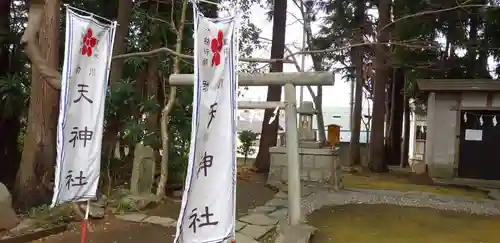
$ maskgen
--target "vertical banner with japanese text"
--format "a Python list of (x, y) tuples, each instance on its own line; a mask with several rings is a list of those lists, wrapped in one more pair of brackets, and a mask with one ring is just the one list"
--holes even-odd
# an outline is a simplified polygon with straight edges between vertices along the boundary
[(236, 117), (237, 105), (236, 101), (237, 91), (237, 53), (238, 49), (237, 20), (236, 15), (228, 18), (214, 19), (205, 18), (195, 6), (194, 14), (195, 26), (195, 40), (194, 57), (195, 63), (193, 113), (189, 163), (183, 197), (181, 210), (177, 224), (176, 243), (197, 243), (224, 242), (234, 239), (235, 215), (236, 157)]
[(66, 18), (65, 53), (62, 76), (59, 114), (57, 132), (57, 156), (53, 199), (52, 206), (71, 201), (83, 201), (95, 198), (99, 181), (104, 112), (111, 58), (116, 27), (116, 23), (104, 24), (89, 16), (83, 16), (76, 13), (71, 9), (67, 7)]

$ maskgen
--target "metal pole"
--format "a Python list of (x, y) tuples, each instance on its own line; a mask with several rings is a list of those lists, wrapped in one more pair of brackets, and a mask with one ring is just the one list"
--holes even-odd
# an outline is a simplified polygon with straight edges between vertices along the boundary
[(293, 84), (286, 84), (284, 89), (285, 91), (285, 104), (286, 126), (286, 144), (288, 163), (288, 193), (289, 215), (289, 223), (291, 226), (300, 224), (301, 211), (300, 206), (301, 189), (299, 158), (299, 153), (297, 125), (297, 112), (296, 89)]

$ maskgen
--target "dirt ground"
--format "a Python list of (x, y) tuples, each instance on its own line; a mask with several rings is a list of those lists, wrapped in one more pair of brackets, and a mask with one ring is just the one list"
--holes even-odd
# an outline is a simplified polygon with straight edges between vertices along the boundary
[[(88, 233), (86, 242), (91, 243), (128, 243), (151, 242), (160, 242), (171, 243), (175, 234), (175, 229), (152, 225), (130, 223), (114, 219), (107, 219), (105, 222), (101, 221), (96, 224), (93, 224), (94, 232)], [(76, 228), (61, 234), (52, 236), (37, 241), (35, 242), (54, 243), (80, 243), (80, 231), (79, 227), (74, 227)]]
[(336, 207), (327, 207), (314, 212), (307, 218), (310, 224), (318, 228), (318, 232), (314, 236), (312, 243), (431, 243), (496, 243), (500, 237), (500, 217), (473, 216), (468, 214), (422, 208), (404, 207), (393, 205), (348, 205)]
[[(111, 218), (100, 222), (96, 221), (95, 232), (89, 233), (87, 242), (104, 243), (121, 243), (160, 242), (167, 243), (172, 242), (175, 234), (175, 228), (172, 227), (168, 228), (152, 225), (130, 223)], [(238, 180), (237, 189), (237, 208), (238, 214), (243, 214), (253, 207), (263, 205), (274, 196), (276, 192), (265, 185), (266, 180), (265, 176), (248, 172), (248, 175), (240, 176), (243, 178)], [(155, 208), (148, 211), (147, 214), (173, 218), (177, 219), (180, 207), (180, 201), (169, 200)], [(37, 242), (52, 243), (80, 243), (80, 231), (77, 227), (75, 230), (66, 232), (62, 234), (49, 237)]]

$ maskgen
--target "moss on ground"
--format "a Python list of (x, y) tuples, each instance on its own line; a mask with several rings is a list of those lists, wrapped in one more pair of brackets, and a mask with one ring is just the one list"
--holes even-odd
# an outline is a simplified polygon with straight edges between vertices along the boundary
[(370, 189), (387, 190), (410, 191), (416, 191), (433, 193), (442, 195), (459, 196), (466, 196), (478, 199), (482, 199), (487, 198), (487, 193), (483, 191), (471, 188), (450, 186), (442, 186), (434, 185), (431, 179), (426, 175), (417, 175), (410, 172), (396, 171), (392, 171), (389, 173), (382, 174), (370, 173), (356, 173), (352, 174), (348, 173), (343, 173), (343, 180), (345, 188), (357, 188)]
[(492, 217), (472, 215), (465, 213), (442, 211), (425, 208), (405, 207), (394, 205), (347, 205), (335, 207), (327, 207), (313, 212), (308, 218), (309, 223), (319, 229), (313, 238), (312, 243), (430, 243), (495, 243), (500, 242), (500, 217)]

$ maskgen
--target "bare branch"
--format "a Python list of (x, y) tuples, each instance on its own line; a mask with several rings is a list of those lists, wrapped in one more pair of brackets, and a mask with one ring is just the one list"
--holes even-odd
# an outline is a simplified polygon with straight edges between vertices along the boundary
[[(113, 60), (134, 57), (141, 56), (146, 57), (144, 56), (149, 56), (158, 55), (164, 52), (166, 52), (173, 55), (177, 57), (188, 59), (193, 59), (195, 58), (191, 55), (183, 54), (179, 52), (170, 49), (166, 47), (162, 47), (162, 48), (155, 49), (150, 51), (142, 52), (129, 53), (120, 55), (117, 55), (112, 58)], [(243, 62), (248, 62), (269, 63), (281, 62), (286, 63), (292, 63), (292, 61), (284, 59), (276, 59), (254, 58), (240, 58), (239, 60)]]
[(286, 60), (292, 56), (303, 54), (315, 54), (332, 52), (336, 52), (354, 47), (373, 45), (392, 45), (403, 46), (412, 48), (431, 49), (435, 49), (439, 48), (437, 46), (427, 45), (416, 45), (408, 44), (405, 42), (386, 42), (382, 43), (378, 42), (364, 42), (362, 43), (358, 43), (336, 48), (331, 48), (319, 50), (315, 50), (299, 51), (293, 53), (285, 57)]
[(154, 17), (150, 15), (145, 11), (136, 10), (136, 13), (138, 13), (145, 16), (147, 18), (153, 21), (157, 21), (167, 25), (170, 30), (172, 30), (172, 32), (177, 33), (177, 28), (176, 30), (175, 25), (172, 25), (172, 23), (163, 19), (155, 17)]
[(430, 10), (419, 12), (401, 17), (401, 18), (396, 19), (388, 24), (382, 27), (378, 32), (379, 32), (391, 26), (400, 21), (406, 20), (412, 18), (419, 17), (424, 15), (435, 14), (452, 11), (454, 10), (470, 8), (498, 8), (498, 6), (492, 6), (481, 4), (466, 4), (468, 3), (472, 1), (473, 0), (468, 0), (462, 3), (458, 3), (458, 5), (453, 7), (434, 10)]
[[(21, 43), (25, 45), (25, 52), (35, 68), (38, 69), (42, 77), (48, 82), (50, 86), (56, 89), (60, 89), (61, 75), (56, 69), (49, 67), (40, 52), (37, 44), (36, 37), (43, 19), (44, 13), (44, 0), (40, 1), (32, 1), (29, 11), (27, 27), (21, 39)], [(240, 58), (240, 61), (247, 62), (270, 63), (280, 62), (287, 63), (295, 63), (288, 58), (297, 55), (312, 54), (334, 52), (360, 46), (384, 44), (387, 45), (398, 45), (413, 48), (421, 48), (423, 49), (436, 48), (432, 46), (421, 46), (395, 42), (389, 43), (364, 42), (345, 46), (337, 48), (333, 48), (321, 50), (303, 50), (293, 53), (282, 59), (248, 58)], [(138, 56), (151, 56), (158, 55), (165, 52), (180, 58), (193, 60), (193, 56), (180, 53), (180, 51), (175, 51), (166, 47), (162, 47), (151, 51), (122, 54), (114, 56), (113, 60), (133, 57)], [(466, 8), (485, 7), (497, 7), (478, 4), (461, 4), (454, 7), (438, 10), (424, 11), (399, 18), (382, 28), (383, 29), (388, 27), (399, 21), (424, 15), (433, 14)], [(468, 0), (465, 3), (472, 1)]]
[(294, 14), (288, 11), (287, 10), (287, 14), (294, 18), (295, 20), (291, 23), (286, 25), (288, 26), (292, 25), (298, 22), (299, 23), (303, 25), (304, 24), (303, 19), (302, 19), (298, 17)]

